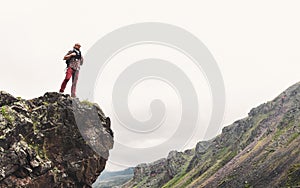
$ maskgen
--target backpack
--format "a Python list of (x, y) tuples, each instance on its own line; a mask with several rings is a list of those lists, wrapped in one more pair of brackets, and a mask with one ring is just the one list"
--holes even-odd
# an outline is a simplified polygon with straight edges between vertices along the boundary
[[(77, 50), (73, 49), (74, 50), (70, 50), (67, 54), (71, 54), (71, 53), (75, 52), (76, 54), (75, 58), (77, 59), (81, 58), (81, 52)], [(67, 69), (69, 67), (71, 60), (75, 57), (72, 57), (66, 60), (65, 61), (65, 62), (67, 66)]]
[(66, 60), (65, 61), (65, 62), (67, 66), (68, 69), (70, 62), (71, 57), (70, 59)]

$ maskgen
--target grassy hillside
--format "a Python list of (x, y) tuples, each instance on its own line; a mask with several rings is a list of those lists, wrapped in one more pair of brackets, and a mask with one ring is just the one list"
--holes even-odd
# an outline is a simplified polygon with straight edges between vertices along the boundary
[[(158, 174), (152, 177), (144, 171), (142, 173), (135, 169), (135, 175), (131, 181), (127, 183), (124, 187), (175, 187), (258, 187), (295, 187), (300, 186), (300, 151), (299, 147), (300, 139), (300, 84), (298, 83), (288, 89), (273, 100), (259, 106), (251, 110), (246, 118), (237, 121), (223, 129), (221, 134), (209, 141), (198, 143), (194, 153), (191, 157), (185, 157), (186, 160), (177, 167), (180, 170), (175, 174), (168, 173), (168, 162), (166, 165), (164, 179)], [(143, 177), (142, 179), (136, 177)]]

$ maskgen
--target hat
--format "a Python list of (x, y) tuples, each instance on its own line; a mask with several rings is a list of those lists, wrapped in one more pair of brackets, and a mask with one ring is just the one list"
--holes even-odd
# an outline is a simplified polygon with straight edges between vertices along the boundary
[(78, 43), (77, 43), (73, 46), (77, 46), (80, 47), (82, 46)]

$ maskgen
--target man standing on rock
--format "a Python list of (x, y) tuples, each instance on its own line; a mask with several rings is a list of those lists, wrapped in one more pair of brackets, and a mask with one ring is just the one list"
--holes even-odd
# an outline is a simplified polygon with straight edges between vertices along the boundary
[(76, 43), (73, 48), (73, 50), (71, 50), (64, 56), (63, 60), (66, 60), (67, 68), (66, 75), (64, 80), (61, 85), (61, 87), (59, 91), (61, 93), (63, 93), (70, 78), (72, 77), (72, 78), (71, 97), (76, 97), (76, 86), (78, 78), (80, 67), (83, 63), (83, 57), (82, 57), (80, 49), (81, 45), (78, 43)]

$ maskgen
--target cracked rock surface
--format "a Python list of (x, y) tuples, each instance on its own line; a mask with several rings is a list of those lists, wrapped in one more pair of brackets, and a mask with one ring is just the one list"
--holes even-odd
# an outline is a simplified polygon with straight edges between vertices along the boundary
[(113, 133), (110, 127), (110, 118), (106, 117), (98, 105), (84, 101), (82, 102), (67, 95), (47, 92), (44, 96), (29, 100), (18, 98), (0, 90), (0, 187), (91, 187), (93, 183), (104, 169), (109, 155), (109, 151), (113, 146)]

